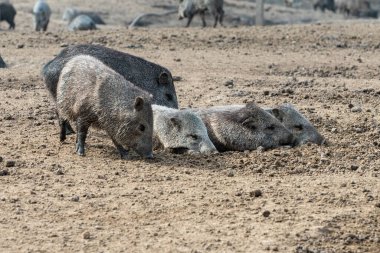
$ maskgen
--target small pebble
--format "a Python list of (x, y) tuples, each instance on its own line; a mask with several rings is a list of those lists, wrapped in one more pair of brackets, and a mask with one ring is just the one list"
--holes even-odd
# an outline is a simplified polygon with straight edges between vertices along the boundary
[(24, 44), (19, 44), (18, 43), (17, 48), (20, 49), (24, 48)]
[(351, 165), (350, 169), (354, 171), (355, 171), (360, 167), (356, 165), (355, 165)]
[(79, 196), (73, 196), (71, 199), (71, 201), (75, 202), (79, 202)]
[(267, 210), (263, 212), (263, 216), (265, 217), (269, 217), (270, 215), (270, 211)]
[(0, 176), (5, 176), (9, 175), (9, 171), (6, 169), (2, 169), (4, 170), (0, 170)]
[(16, 163), (16, 162), (12, 160), (9, 160), (5, 162), (5, 167), (14, 167)]
[(91, 236), (90, 232), (87, 231), (83, 233), (83, 239), (89, 240), (91, 237)]
[(252, 191), (249, 193), (250, 197), (261, 197), (262, 195), (262, 191), (260, 190), (256, 190)]
[(234, 177), (235, 173), (234, 170), (229, 170), (228, 174), (226, 175), (229, 177)]

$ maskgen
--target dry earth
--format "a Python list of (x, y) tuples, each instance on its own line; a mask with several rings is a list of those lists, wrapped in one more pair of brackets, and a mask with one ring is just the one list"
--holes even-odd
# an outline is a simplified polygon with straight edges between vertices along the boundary
[[(0, 53), (9, 67), (0, 72), (0, 252), (295, 252), (380, 252), (380, 115), (380, 23), (376, 21), (350, 21), (306, 25), (212, 29), (157, 28), (128, 30), (117, 25), (90, 32), (72, 33), (64, 31), (57, 15), (48, 34), (31, 32), (31, 14), (20, 11), (16, 31), (0, 31)], [(183, 79), (175, 83), (181, 107), (218, 105), (254, 101), (265, 107), (288, 102), (295, 104), (316, 126), (329, 142), (326, 146), (307, 145), (290, 149), (276, 149), (264, 152), (230, 152), (208, 156), (196, 155), (177, 155), (157, 150), (154, 161), (145, 161), (134, 155), (129, 162), (120, 160), (110, 140), (101, 132), (91, 130), (87, 145), (87, 157), (78, 157), (74, 151), (75, 136), (71, 136), (63, 145), (59, 143), (58, 129), (53, 106), (39, 74), (43, 65), (57, 54), (64, 46), (79, 43), (97, 43), (140, 56), (165, 66)], [(234, 86), (224, 86), (228, 80), (233, 80)]]

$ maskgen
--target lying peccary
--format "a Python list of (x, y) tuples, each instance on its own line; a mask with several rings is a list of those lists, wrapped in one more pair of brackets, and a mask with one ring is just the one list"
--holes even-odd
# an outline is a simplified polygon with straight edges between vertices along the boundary
[(220, 25), (223, 26), (223, 18), (224, 14), (223, 5), (224, 0), (179, 0), (179, 7), (178, 11), (179, 19), (188, 18), (188, 21), (186, 27), (189, 27), (192, 20), (195, 15), (199, 13), (201, 17), (202, 21), (203, 27), (206, 27), (205, 14), (207, 10), (215, 17), (214, 27), (216, 27), (219, 20)]
[(226, 107), (223, 109), (217, 108), (216, 111), (213, 107), (202, 109), (191, 109), (201, 117), (207, 128), (209, 137), (219, 152), (228, 151), (235, 151), (254, 150), (261, 146), (265, 149), (277, 147), (281, 145), (293, 145), (293, 134), (271, 114), (260, 108), (255, 103), (250, 103), (241, 108), (230, 108)]
[(73, 20), (72, 20), (68, 26), (68, 30), (71, 31), (79, 31), (92, 30), (97, 30), (95, 22), (88, 16), (86, 15), (79, 15)]
[[(311, 122), (304, 117), (293, 105), (289, 104), (285, 104), (272, 108), (267, 108), (264, 110), (270, 113), (274, 116), (293, 134), (294, 138), (293, 145), (300, 145), (308, 142), (315, 143), (320, 145), (324, 143), (325, 140), (317, 130), (311, 123)], [(245, 107), (245, 105), (230, 105), (226, 106), (215, 106), (210, 108), (209, 111), (219, 112), (222, 111), (228, 111), (235, 112)]]
[(97, 13), (89, 11), (83, 11), (72, 8), (66, 8), (63, 15), (63, 19), (64, 21), (68, 21), (69, 23), (73, 20), (78, 16), (80, 15), (84, 15), (88, 16), (92, 19), (95, 24), (99, 24), (104, 25), (105, 23), (103, 20)]
[(314, 0), (313, 6), (314, 10), (317, 10), (319, 8), (323, 13), (325, 10), (329, 10), (335, 12), (336, 10), (336, 6), (334, 0)]
[(0, 54), (0, 68), (6, 68), (6, 64), (2, 58)]
[(3, 21), (9, 22), (8, 23), (9, 25), (9, 29), (15, 29), (15, 27), (14, 18), (17, 13), (15, 9), (12, 4), (8, 3), (0, 3), (0, 22)]
[(195, 152), (206, 153), (211, 153), (217, 151), (215, 147), (209, 138), (207, 133), (207, 129), (200, 117), (190, 110), (180, 110), (157, 105), (152, 105), (154, 118), (153, 123), (155, 146), (160, 146), (175, 153), (183, 153), (187, 152), (191, 153)]
[[(72, 120), (76, 121), (77, 129), (77, 137), (76, 150), (77, 154), (83, 156), (85, 152), (84, 146), (88, 130), (91, 125), (104, 130), (111, 138), (123, 159), (127, 158), (128, 153), (125, 148), (132, 148), (140, 155), (147, 158), (152, 158), (153, 115), (151, 106), (150, 95), (126, 80), (120, 75), (95, 58), (90, 56), (80, 55), (70, 60), (62, 70), (57, 87), (57, 92), (56, 103), (59, 117), (61, 122), (65, 120)], [(61, 123), (61, 136), (65, 134), (65, 130)], [(56, 94), (51, 94), (54, 98)]]
[[(60, 73), (65, 64), (73, 57), (81, 54), (90, 55), (98, 59), (111, 68), (120, 74), (129, 81), (141, 88), (147, 91), (153, 95), (153, 103), (156, 104), (174, 108), (178, 108), (178, 103), (172, 76), (169, 70), (163, 67), (135, 56), (108, 48), (98, 45), (76, 45), (74, 46), (70, 46), (62, 50), (59, 55), (45, 65), (42, 72), (46, 86), (54, 96), (56, 93), (56, 87)], [(68, 134), (73, 132), (68, 122), (66, 124)]]
[(40, 30), (46, 31), (48, 26), (51, 14), (51, 11), (49, 5), (44, 1), (46, 0), (38, 0), (38, 2), (34, 5), (33, 12), (35, 20), (35, 30), (38, 31), (42, 31)]
[(315, 143), (320, 145), (324, 143), (325, 140), (317, 130), (311, 123), (311, 122), (304, 117), (293, 105), (289, 104), (284, 104), (272, 109), (267, 109), (267, 111), (273, 114), (287, 129), (291, 131), (294, 136), (294, 145), (300, 145), (308, 142)]

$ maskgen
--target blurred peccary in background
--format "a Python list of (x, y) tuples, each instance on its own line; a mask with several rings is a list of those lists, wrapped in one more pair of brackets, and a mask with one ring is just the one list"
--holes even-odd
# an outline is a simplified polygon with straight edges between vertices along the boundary
[(319, 8), (323, 13), (325, 10), (329, 10), (335, 12), (336, 10), (336, 8), (334, 0), (314, 0), (314, 2), (313, 6), (314, 10), (317, 10)]
[(40, 30), (46, 31), (49, 23), (51, 14), (51, 10), (49, 6), (46, 2), (45, 0), (38, 0), (38, 2), (34, 5), (33, 12), (35, 20), (35, 30), (38, 31), (42, 31)]
[(6, 3), (0, 3), (0, 21), (6, 21), (9, 25), (9, 29), (15, 29), (15, 24), (14, 20), (15, 16), (17, 13), (15, 9), (12, 4), (8, 3), (4, 2)]
[(179, 0), (179, 7), (178, 11), (179, 19), (188, 18), (188, 21), (185, 27), (189, 27), (194, 15), (200, 14), (202, 21), (203, 27), (207, 26), (206, 25), (205, 16), (206, 11), (210, 12), (215, 18), (214, 27), (216, 27), (219, 20), (220, 25), (222, 26), (224, 13), (223, 6), (223, 0)]
[(76, 17), (72, 20), (68, 26), (68, 30), (71, 31), (77, 31), (92, 30), (96, 30), (97, 28), (95, 23), (89, 16), (85, 15), (80, 15)]
[(66, 8), (63, 15), (63, 18), (61, 18), (65, 21), (68, 21), (69, 23), (73, 20), (78, 16), (81, 15), (85, 15), (91, 18), (95, 24), (99, 24), (104, 25), (105, 23), (101, 17), (96, 13), (91, 11), (84, 11), (73, 8)]
[(378, 11), (371, 9), (370, 1), (366, 0), (336, 0), (336, 7), (338, 11), (348, 16), (364, 17), (377, 18), (378, 16)]

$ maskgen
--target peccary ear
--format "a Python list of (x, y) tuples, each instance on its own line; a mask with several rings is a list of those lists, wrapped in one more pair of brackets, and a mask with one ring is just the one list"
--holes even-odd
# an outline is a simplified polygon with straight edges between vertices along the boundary
[(144, 99), (141, 97), (136, 97), (134, 105), (135, 110), (140, 111), (144, 108)]
[(171, 117), (170, 120), (173, 126), (177, 128), (181, 128), (181, 121), (176, 117)]
[(245, 119), (242, 123), (242, 125), (253, 130), (257, 129), (256, 128), (256, 124), (255, 124), (256, 122), (254, 118), (253, 117), (249, 117)]
[(159, 77), (159, 84), (164, 85), (170, 84), (169, 83), (169, 77), (168, 73), (164, 72), (162, 72)]
[(284, 113), (283, 111), (277, 108), (275, 108), (271, 110), (272, 113), (278, 120), (282, 122), (283, 121), (283, 117)]

